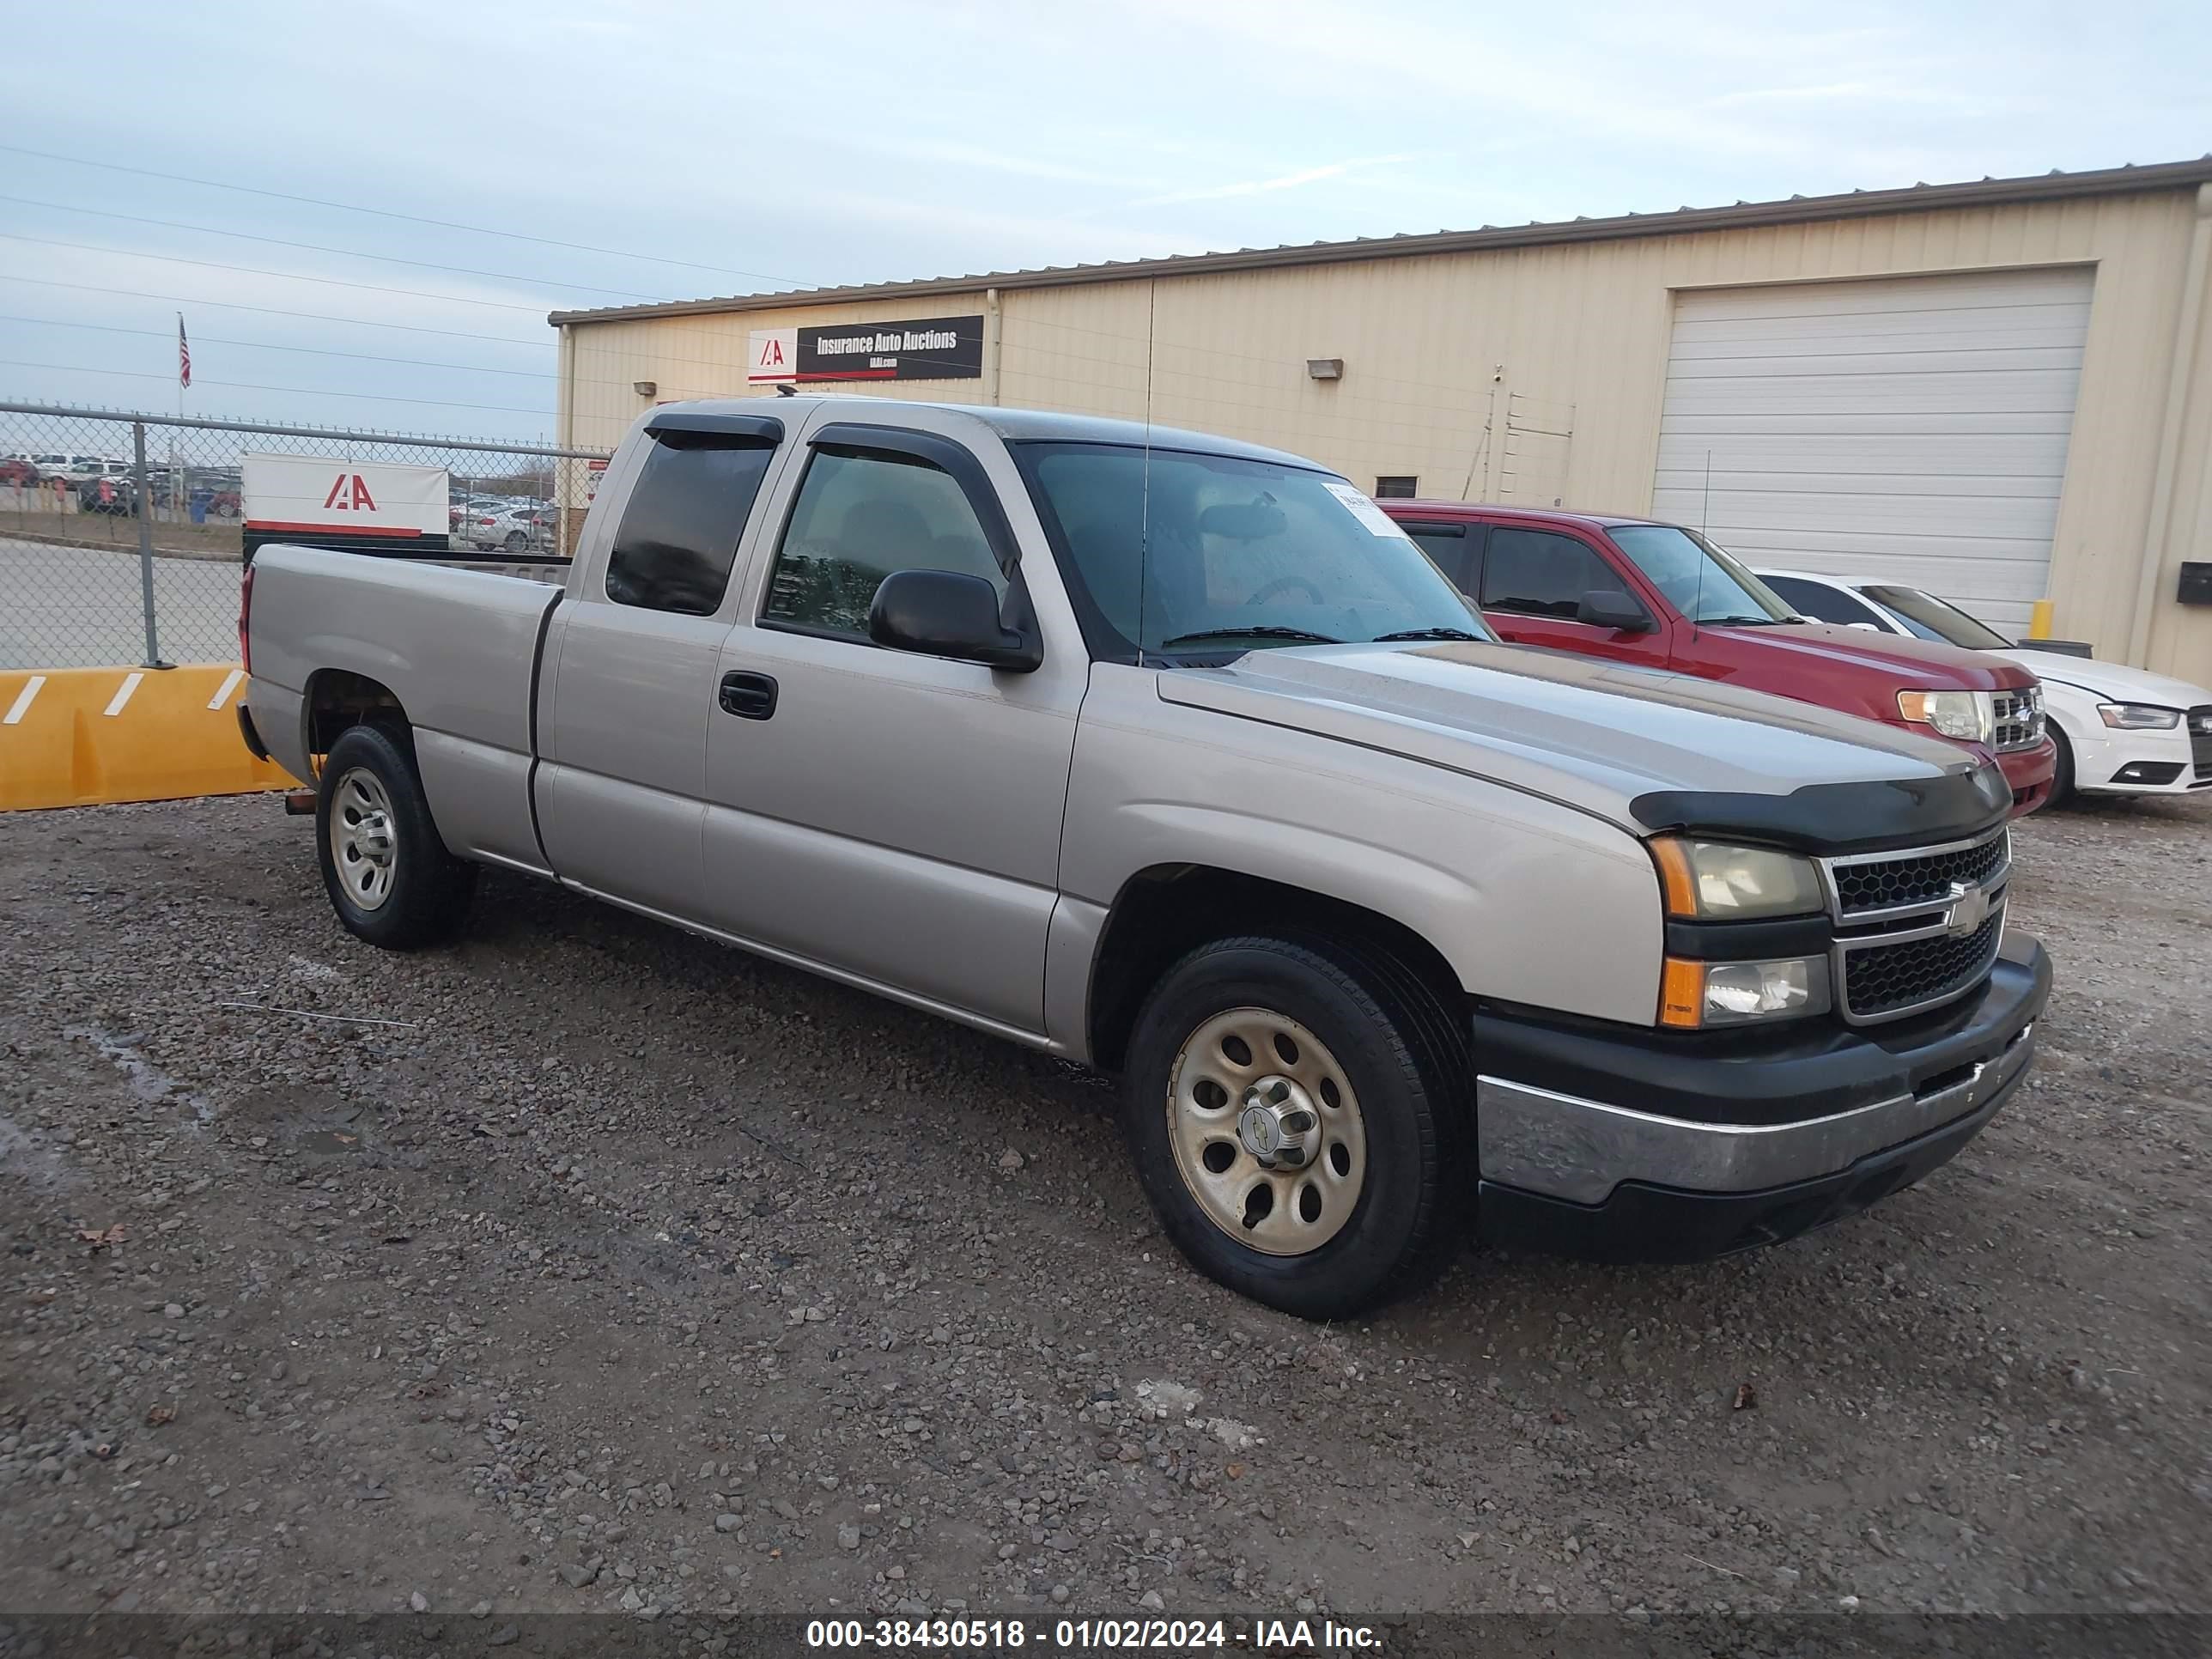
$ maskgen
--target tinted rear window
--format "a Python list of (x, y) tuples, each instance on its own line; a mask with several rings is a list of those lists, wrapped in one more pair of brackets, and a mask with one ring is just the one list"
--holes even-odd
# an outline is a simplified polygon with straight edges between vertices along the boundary
[(605, 592), (617, 603), (691, 615), (712, 615), (722, 601), (745, 522), (775, 448), (767, 441), (672, 430), (659, 433), (629, 501), (609, 562)]

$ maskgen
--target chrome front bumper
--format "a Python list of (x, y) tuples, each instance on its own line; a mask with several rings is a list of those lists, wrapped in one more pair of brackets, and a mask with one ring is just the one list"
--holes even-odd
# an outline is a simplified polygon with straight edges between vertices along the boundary
[(1732, 1194), (1759, 1191), (1836, 1174), (1863, 1158), (1994, 1106), (2021, 1079), (2033, 1055), (2033, 1022), (2016, 1031), (1995, 1055), (1929, 1080), (1924, 1087), (1839, 1113), (1773, 1124), (1714, 1123), (1657, 1115), (1486, 1075), (1477, 1079), (1476, 1099), (1480, 1174), (1483, 1182), (1584, 1205), (1603, 1204), (1622, 1183), (1631, 1182), (1691, 1192)]

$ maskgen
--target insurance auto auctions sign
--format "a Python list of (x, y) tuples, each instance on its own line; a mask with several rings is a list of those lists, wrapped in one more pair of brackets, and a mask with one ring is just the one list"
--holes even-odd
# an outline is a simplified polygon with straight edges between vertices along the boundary
[(441, 467), (250, 453), (242, 457), (242, 498), (246, 528), (250, 532), (382, 538), (446, 537), (449, 528), (447, 472)]
[(981, 377), (983, 318), (980, 315), (762, 330), (750, 333), (748, 378), (754, 384), (879, 380), (934, 380)]

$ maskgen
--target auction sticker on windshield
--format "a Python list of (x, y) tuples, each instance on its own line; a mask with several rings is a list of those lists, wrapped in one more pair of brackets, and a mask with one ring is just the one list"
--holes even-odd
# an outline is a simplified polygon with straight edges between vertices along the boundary
[(1351, 484), (1336, 481), (1324, 481), (1324, 487), (1346, 507), (1358, 520), (1374, 534), (1410, 539), (1406, 532), (1368, 497)]

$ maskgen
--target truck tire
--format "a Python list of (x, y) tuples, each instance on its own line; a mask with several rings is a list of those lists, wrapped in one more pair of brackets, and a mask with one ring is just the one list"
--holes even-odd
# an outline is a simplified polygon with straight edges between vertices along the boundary
[(408, 951), (444, 940), (462, 925), (475, 884), (476, 866), (451, 855), (437, 830), (404, 733), (378, 724), (362, 724), (346, 728), (331, 746), (319, 777), (316, 817), (319, 862), (327, 893), (342, 924), (354, 935), (383, 949)]
[(1434, 997), (1388, 954), (1334, 940), (1243, 936), (1209, 943), (1186, 955), (1164, 978), (1138, 1017), (1121, 1088), (1124, 1126), (1140, 1182), (1164, 1231), (1194, 1267), (1223, 1285), (1283, 1311), (1316, 1321), (1346, 1318), (1418, 1288), (1440, 1270), (1464, 1235), (1453, 1206), (1473, 1181), (1463, 1159), (1468, 1132), (1465, 1046)]

